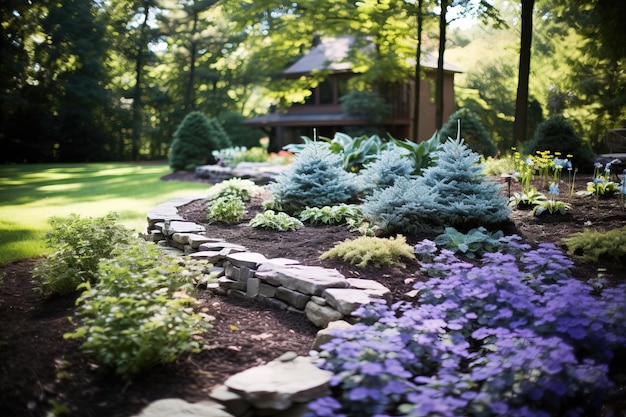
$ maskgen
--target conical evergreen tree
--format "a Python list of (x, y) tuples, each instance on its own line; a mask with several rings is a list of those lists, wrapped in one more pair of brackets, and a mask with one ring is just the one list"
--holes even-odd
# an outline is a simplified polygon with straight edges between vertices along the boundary
[(489, 179), (484, 173), (482, 166), (478, 163), (480, 156), (468, 148), (462, 139), (452, 139), (443, 143), (437, 153), (438, 158), (437, 165), (425, 169), (422, 175), (417, 181), (420, 185), (436, 190), (437, 194), (433, 203), (438, 206), (437, 215), (439, 223), (460, 228), (470, 228), (480, 225), (498, 223), (506, 220), (510, 211), (506, 197), (500, 194), (500, 184)]
[(222, 149), (230, 146), (230, 141), (227, 135), (219, 123), (214, 119), (209, 119), (201, 112), (195, 111), (188, 114), (183, 120), (175, 133), (174, 140), (172, 144), (169, 162), (170, 168), (174, 171), (187, 170), (192, 171), (198, 166), (206, 163), (210, 160), (212, 151)]
[(359, 192), (354, 173), (349, 173), (343, 169), (343, 159), (338, 155), (331, 152), (326, 143), (315, 142), (306, 145), (302, 151), (298, 153), (290, 168), (278, 177), (277, 181), (269, 186), (272, 193), (272, 202), (277, 209), (292, 213), (296, 213), (307, 207), (317, 207), (330, 206), (348, 202)]

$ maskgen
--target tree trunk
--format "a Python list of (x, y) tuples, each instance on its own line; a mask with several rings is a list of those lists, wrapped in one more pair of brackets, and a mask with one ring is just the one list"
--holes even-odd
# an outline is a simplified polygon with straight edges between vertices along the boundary
[(436, 108), (436, 115), (435, 126), (437, 130), (440, 130), (443, 125), (444, 93), (443, 95), (444, 83), (444, 57), (446, 37), (447, 18), (446, 17), (447, 11), (449, 4), (449, 0), (441, 0), (440, 5), (441, 9), (439, 23), (439, 49), (438, 64), (436, 80), (436, 92), (435, 96)]
[(147, 43), (146, 36), (148, 28), (148, 24), (150, 5), (150, 0), (144, 0), (143, 4), (144, 8), (144, 19), (141, 25), (139, 35), (139, 40), (137, 46), (137, 54), (135, 64), (135, 84), (133, 96), (132, 115), (132, 131), (131, 160), (138, 160), (141, 138), (142, 128), (142, 94), (143, 72), (145, 53), (145, 49), (147, 49)]
[(421, 84), (421, 49), (422, 37), (423, 15), (423, 0), (418, 0), (417, 5), (416, 17), (417, 19), (417, 40), (416, 59), (414, 81), (414, 93), (413, 116), (413, 126), (412, 137), (414, 142), (419, 142), (419, 120), (420, 106)]
[(532, 35), (534, 0), (522, 0), (521, 38), (520, 47), (519, 70), (516, 104), (513, 137), (513, 143), (516, 147), (526, 140), (527, 130), (528, 106), (528, 96)]
[(195, 39), (197, 27), (198, 17), (198, 12), (194, 11), (192, 32), (191, 33), (192, 39), (190, 47), (190, 65), (189, 76), (185, 95), (184, 106), (184, 110), (188, 112), (194, 109), (193, 99), (193, 90), (195, 74), (196, 47), (196, 43)]

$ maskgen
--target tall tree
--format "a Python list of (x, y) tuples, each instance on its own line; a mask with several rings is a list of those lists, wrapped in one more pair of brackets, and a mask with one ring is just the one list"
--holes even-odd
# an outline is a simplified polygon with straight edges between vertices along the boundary
[(520, 46), (518, 83), (516, 100), (514, 130), (513, 133), (513, 141), (514, 145), (520, 144), (526, 140), (527, 134), (528, 106), (528, 98), (531, 56), (531, 51), (533, 24), (533, 13), (535, 0), (521, 0), (522, 9), (521, 14), (521, 31)]

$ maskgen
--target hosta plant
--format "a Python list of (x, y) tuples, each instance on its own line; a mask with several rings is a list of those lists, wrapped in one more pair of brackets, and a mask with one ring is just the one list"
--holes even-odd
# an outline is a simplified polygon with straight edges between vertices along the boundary
[(442, 246), (454, 252), (460, 252), (464, 254), (469, 258), (479, 257), (486, 252), (495, 252), (500, 247), (501, 243), (499, 239), (504, 235), (501, 230), (490, 234), (483, 226), (469, 230), (466, 234), (461, 232), (452, 227), (446, 227), (443, 234), (439, 235), (434, 241), (435, 244)]
[(571, 209), (571, 205), (562, 201), (550, 199), (549, 200), (543, 201), (534, 206), (532, 213), (535, 216), (539, 216), (545, 213), (550, 214), (557, 214), (564, 215), (568, 213)]
[(37, 264), (32, 272), (35, 286), (44, 296), (68, 294), (76, 290), (78, 285), (84, 282), (94, 282), (100, 259), (109, 258), (116, 244), (129, 242), (132, 238), (133, 232), (117, 223), (118, 215), (114, 213), (110, 213), (102, 217), (92, 218), (82, 218), (76, 214), (72, 214), (66, 218), (54, 217), (48, 219), (52, 229), (46, 235), (47, 245), (56, 251)]
[(266, 210), (258, 214), (248, 223), (251, 227), (274, 230), (281, 231), (294, 231), (303, 227), (303, 223), (298, 219), (283, 212), (276, 212), (273, 210)]
[(345, 204), (341, 204), (332, 206), (314, 207), (306, 207), (300, 214), (300, 220), (316, 224), (320, 223), (324, 224), (340, 224), (344, 223), (350, 226), (357, 226), (364, 220), (359, 206), (350, 204)]
[(411, 246), (406, 243), (406, 237), (399, 235), (395, 238), (384, 238), (364, 236), (351, 240), (347, 240), (335, 246), (321, 255), (319, 259), (326, 259), (339, 258), (353, 265), (363, 268), (373, 264), (375, 267), (392, 266), (401, 266), (403, 258), (410, 260), (415, 258)]
[(191, 289), (190, 278), (176, 260), (166, 255), (155, 245), (143, 242), (133, 245), (121, 246), (114, 251), (114, 258), (101, 261), (98, 269), (99, 281), (93, 286), (87, 282), (82, 285), (84, 292), (77, 301), (78, 307), (77, 313), (82, 324), (72, 332), (65, 334), (65, 338), (82, 340), (82, 350), (104, 365), (111, 368), (124, 378), (129, 378), (158, 364), (171, 362), (186, 352), (197, 352), (201, 346), (196, 337), (210, 328), (211, 317), (196, 309), (196, 300), (188, 294)]
[(221, 222), (229, 224), (239, 223), (247, 213), (245, 203), (240, 198), (234, 197), (221, 197), (211, 201), (206, 205), (207, 220), (210, 222)]
[(539, 192), (536, 188), (533, 187), (526, 191), (516, 192), (509, 198), (509, 205), (517, 208), (522, 210), (526, 210), (531, 209), (538, 205), (547, 201), (547, 197), (543, 193)]

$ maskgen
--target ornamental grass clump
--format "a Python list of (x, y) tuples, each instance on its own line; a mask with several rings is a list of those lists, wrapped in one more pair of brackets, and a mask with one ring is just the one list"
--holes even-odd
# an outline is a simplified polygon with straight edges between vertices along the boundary
[(568, 271), (572, 264), (554, 245), (544, 245), (536, 250), (520, 242), (518, 237), (501, 238), (503, 251), (485, 254), (479, 265), (461, 263), (448, 249), (439, 250), (433, 242), (422, 243), (416, 251), (435, 263), (446, 262), (447, 274), (415, 285), (419, 297), (412, 303), (403, 301), (390, 306), (382, 302), (369, 305), (355, 312), (362, 320), (349, 329), (333, 331), (333, 341), (322, 346), (318, 366), (334, 373), (331, 383), (333, 395), (310, 402), (310, 416), (462, 416), (596, 415), (613, 384), (609, 380), (608, 366), (614, 349), (626, 348), (626, 286), (605, 290), (600, 297), (592, 297), (590, 287), (571, 277)]
[(100, 262), (98, 272), (99, 280), (95, 285), (83, 284), (84, 291), (77, 301), (77, 314), (82, 324), (72, 332), (65, 334), (65, 338), (82, 340), (81, 349), (102, 364), (113, 369), (117, 374), (127, 379), (158, 364), (172, 362), (185, 352), (198, 352), (201, 346), (196, 337), (211, 327), (210, 322), (213, 318), (196, 308), (196, 300), (188, 294), (193, 288), (191, 284), (192, 279), (175, 258), (166, 255), (155, 245), (138, 240), (136, 244), (119, 246), (114, 251), (114, 258)]
[(363, 268), (372, 265), (378, 268), (385, 266), (402, 266), (402, 259), (408, 259), (410, 260), (415, 258), (412, 248), (406, 242), (406, 237), (399, 235), (394, 238), (383, 238), (364, 236), (351, 240), (347, 240), (335, 246), (321, 255), (319, 259), (325, 259), (340, 258), (353, 265)]

